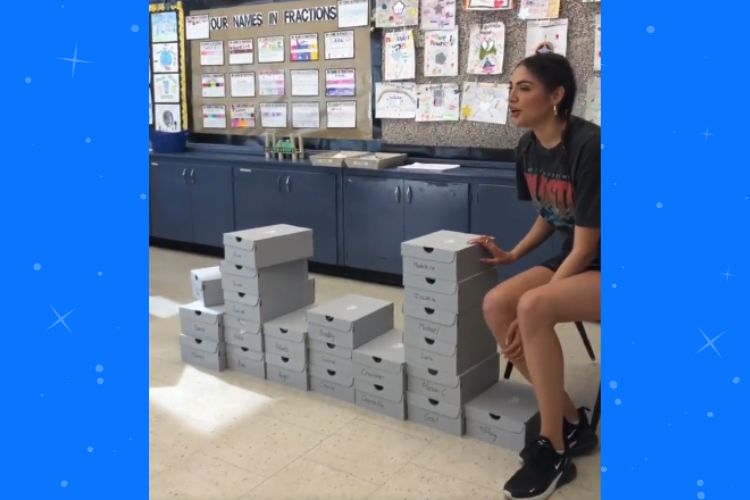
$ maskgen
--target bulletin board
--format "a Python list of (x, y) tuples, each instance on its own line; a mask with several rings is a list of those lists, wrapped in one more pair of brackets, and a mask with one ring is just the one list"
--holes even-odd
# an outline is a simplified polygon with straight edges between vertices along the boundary
[[(149, 126), (157, 130), (175, 132), (187, 130), (188, 126), (187, 88), (186, 53), (184, 30), (184, 16), (183, 5), (181, 1), (168, 3), (149, 3), (149, 12), (150, 42), (149, 50)], [(171, 69), (164, 70), (157, 67), (157, 54), (160, 46), (168, 46), (173, 44), (176, 49), (176, 58)], [(164, 39), (159, 39), (153, 27), (160, 16), (172, 16), (176, 23), (175, 29), (171, 35)], [(172, 87), (177, 91), (169, 92), (172, 96), (161, 100), (157, 90), (159, 78), (171, 77)], [(163, 113), (167, 113), (171, 116), (170, 123), (164, 124), (160, 118)]]
[[(250, 4), (234, 7), (189, 11), (188, 16), (209, 16), (211, 25), (208, 39), (188, 41), (191, 72), (191, 87), (192, 131), (196, 133), (226, 135), (257, 136), (272, 132), (279, 136), (292, 133), (312, 138), (351, 139), (373, 139), (371, 103), (372, 84), (371, 79), (372, 64), (369, 26), (340, 28), (337, 18), (331, 19), (336, 11), (337, 0), (307, 0), (259, 4)], [(326, 59), (326, 33), (353, 32), (353, 58)], [(318, 95), (292, 95), (292, 71), (318, 70)], [(283, 62), (259, 62), (261, 40), (267, 37), (283, 37), (284, 45)], [(292, 60), (292, 39), (308, 39), (317, 34), (318, 60)], [(239, 64), (230, 64), (229, 41), (252, 40), (252, 64), (248, 56)], [(222, 42), (223, 64), (202, 65), (201, 42)], [(309, 117), (315, 103), (319, 107), (319, 128), (312, 128), (308, 119), (305, 128), (295, 128), (293, 122), (293, 107), (296, 103), (298, 110), (306, 109)], [(336, 75), (345, 75), (344, 81), (350, 81), (351, 73), (345, 70), (354, 70), (354, 88), (327, 96), (326, 73), (332, 70), (330, 80), (334, 83)], [(267, 120), (274, 126), (263, 126), (262, 109), (271, 110), (270, 105), (286, 105), (286, 128)], [(353, 123), (328, 123), (328, 106), (334, 108), (345, 106), (348, 111), (356, 105), (356, 116)], [(284, 95), (261, 95), (261, 84), (276, 79), (281, 71), (284, 75)], [(232, 74), (242, 74), (243, 88), (248, 89), (251, 72), (254, 79), (254, 96), (248, 96), (250, 89), (240, 93), (246, 97), (233, 97)], [(204, 106), (219, 106), (224, 105), (226, 127), (220, 127), (221, 120), (211, 113), (204, 116)], [(232, 115), (233, 104), (238, 111), (244, 109), (246, 121), (233, 123)], [(203, 63), (219, 63), (215, 51), (211, 60), (205, 53)], [(221, 78), (211, 76), (204, 79), (204, 75), (223, 75), (223, 98), (219, 89)], [(249, 110), (254, 110), (254, 120), (249, 119)], [(216, 45), (203, 45), (216, 50)], [(266, 75), (261, 83), (260, 77), (261, 73)], [(294, 13), (301, 8), (304, 13)]]

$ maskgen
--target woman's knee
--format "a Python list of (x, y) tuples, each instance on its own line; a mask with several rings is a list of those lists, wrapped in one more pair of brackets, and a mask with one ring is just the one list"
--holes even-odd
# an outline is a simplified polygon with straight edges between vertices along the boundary
[(516, 307), (516, 299), (512, 294), (505, 290), (504, 290), (502, 286), (498, 286), (489, 291), (484, 297), (482, 307), (485, 318), (499, 314), (513, 314)]
[(527, 336), (536, 331), (539, 326), (545, 326), (554, 325), (554, 321), (552, 317), (552, 313), (547, 296), (542, 288), (531, 290), (525, 293), (520, 297), (516, 311), (520, 329), (523, 336)]

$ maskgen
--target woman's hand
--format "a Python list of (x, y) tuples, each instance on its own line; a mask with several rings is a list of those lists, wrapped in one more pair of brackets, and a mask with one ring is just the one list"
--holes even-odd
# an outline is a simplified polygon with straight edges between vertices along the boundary
[(481, 237), (474, 238), (468, 241), (469, 244), (476, 244), (481, 246), (489, 252), (491, 256), (490, 258), (484, 258), (480, 259), (482, 263), (493, 265), (505, 265), (513, 263), (517, 260), (515, 255), (511, 252), (507, 252), (499, 248), (491, 237), (487, 236), (479, 236)]
[(518, 325), (518, 320), (516, 319), (511, 324), (507, 332), (505, 345), (502, 348), (502, 352), (505, 357), (512, 362), (516, 362), (523, 358), (523, 346), (520, 331)]

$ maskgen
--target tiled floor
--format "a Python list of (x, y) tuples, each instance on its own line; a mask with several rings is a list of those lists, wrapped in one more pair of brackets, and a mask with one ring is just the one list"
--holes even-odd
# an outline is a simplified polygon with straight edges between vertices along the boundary
[[(191, 301), (189, 270), (217, 264), (219, 259), (154, 248), (150, 251), (150, 461), (151, 499), (193, 500), (318, 499), (500, 499), (503, 482), (518, 468), (517, 454), (467, 437), (457, 438), (412, 423), (390, 419), (314, 393), (303, 392), (233, 372), (207, 373), (182, 364), (178, 346), (179, 322), (174, 305)], [(568, 389), (579, 404), (592, 405), (599, 377), (599, 365), (590, 362), (572, 324), (558, 328), (567, 360), (566, 375)], [(401, 311), (402, 289), (316, 275), (318, 303), (345, 293), (359, 293), (393, 301)], [(599, 454), (577, 460), (578, 480), (560, 490), (553, 498), (582, 500), (599, 499)], [(599, 330), (592, 328), (589, 335), (599, 353)], [(396, 327), (402, 327), (403, 321), (397, 314)]]

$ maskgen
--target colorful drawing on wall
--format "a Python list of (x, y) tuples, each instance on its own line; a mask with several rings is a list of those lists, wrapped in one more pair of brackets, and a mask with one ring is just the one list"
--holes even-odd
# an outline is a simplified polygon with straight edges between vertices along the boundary
[(200, 15), (198, 16), (188, 16), (185, 18), (186, 38), (187, 40), (208, 39), (210, 36), (210, 24), (209, 15)]
[(226, 108), (224, 104), (220, 104), (216, 105), (202, 105), (203, 128), (226, 128)]
[(352, 97), (356, 95), (356, 76), (355, 69), (326, 69), (326, 97)]
[(230, 75), (230, 79), (231, 97), (254, 97), (256, 92), (255, 85), (255, 72), (250, 72), (248, 73), (234, 73)]
[(369, 0), (338, 0), (338, 27), (341, 28), (351, 27), (368, 26), (370, 22), (370, 11)]
[(285, 75), (284, 70), (273, 70), (271, 71), (263, 71), (258, 73), (258, 78), (259, 96), (285, 96)]
[(350, 30), (345, 31), (333, 32), (325, 33), (325, 60), (346, 59), (350, 59), (354, 58), (354, 31)]
[(453, 76), (458, 76), (458, 28), (445, 31), (426, 31), (424, 37), (424, 77), (430, 77)]
[(406, 80), (415, 78), (415, 47), (413, 30), (404, 30), (402, 31), (388, 32), (384, 34), (384, 55), (385, 67), (384, 74), (385, 80)]
[(506, 124), (509, 104), (509, 84), (498, 84), (479, 82), (464, 82), (461, 100), (461, 120), (495, 124)]
[(375, 9), (376, 11), (375, 21), (376, 27), (401, 27), (417, 25), (419, 14), (419, 0), (377, 0)]
[(254, 54), (253, 39), (247, 39), (245, 40), (231, 40), (228, 42), (229, 58), (229, 64), (234, 65), (253, 64), (254, 60)]
[(179, 68), (178, 45), (177, 43), (163, 43), (161, 44), (153, 44), (152, 52), (153, 54), (153, 63), (154, 73), (172, 73), (177, 72)]
[(201, 76), (202, 97), (207, 98), (221, 98), (225, 97), (225, 91), (226, 83), (224, 74), (205, 74)]
[(416, 121), (421, 122), (446, 121), (459, 121), (459, 116), (460, 94), (458, 85), (454, 83), (448, 83), (444, 84), (422, 84), (417, 86), (417, 108)]
[(284, 36), (270, 36), (268, 37), (258, 37), (257, 42), (258, 58), (258, 62), (261, 63), (284, 62)]
[(316, 129), (320, 128), (320, 107), (318, 102), (297, 102), (292, 104), (292, 128), (309, 128)]
[(559, 17), (560, 7), (560, 0), (520, 0), (519, 18), (524, 19), (555, 19)]
[(585, 107), (584, 118), (597, 124), (601, 125), (601, 77), (597, 76), (593, 76), (587, 83), (587, 87), (585, 99), (586, 104)]
[(601, 71), (601, 14), (597, 14), (595, 22), (595, 46), (594, 71)]
[(408, 119), (416, 118), (417, 102), (416, 84), (411, 82), (396, 82), (392, 83), (382, 82), (376, 82), (375, 87), (375, 118)]
[(173, 74), (156, 74), (154, 77), (154, 101), (157, 103), (180, 103), (180, 83), (179, 74), (175, 73)]
[(255, 108), (253, 105), (245, 104), (231, 104), (231, 128), (235, 129), (242, 128), (254, 128), (256, 123), (255, 116)]
[(512, 9), (512, 0), (465, 0), (464, 6), (466, 10), (507, 10)]
[(568, 19), (558, 19), (560, 20), (536, 21), (529, 21), (527, 25), (526, 56), (535, 54), (554, 53), (566, 56), (567, 45)]
[(310, 34), (296, 34), (290, 35), (290, 61), (317, 61), (319, 58), (318, 35), (317, 33), (312, 33)]
[(179, 104), (156, 104), (154, 113), (156, 121), (155, 128), (158, 131), (173, 132), (177, 132), (181, 131), (181, 109)]
[(224, 65), (224, 50), (223, 41), (205, 41), (200, 43), (200, 62), (201, 66), (220, 66)]
[(261, 127), (268, 128), (287, 128), (287, 107), (286, 103), (260, 103), (261, 115)]
[(505, 25), (501, 22), (481, 24), (473, 24), (470, 29), (469, 50), (467, 68), (468, 74), (494, 75), (501, 74), (503, 71), (505, 44)]
[(420, 28), (423, 30), (440, 30), (451, 29), (456, 26), (456, 0), (421, 0), (420, 11), (421, 15)]
[(152, 43), (173, 42), (178, 42), (178, 36), (177, 11), (166, 11), (168, 12), (155, 13), (151, 15), (151, 31)]

